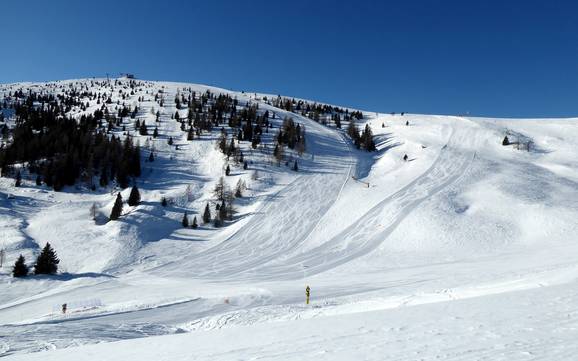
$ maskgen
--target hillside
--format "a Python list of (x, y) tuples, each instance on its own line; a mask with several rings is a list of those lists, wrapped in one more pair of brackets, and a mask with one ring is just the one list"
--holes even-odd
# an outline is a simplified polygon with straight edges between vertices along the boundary
[[(119, 221), (107, 221), (118, 191), (126, 201), (131, 190), (114, 181), (91, 189), (90, 180), (56, 190), (46, 184), (37, 185), (29, 167), (21, 167), (22, 185), (16, 188), (14, 176), (0, 178), (0, 247), (7, 252), (0, 276), (0, 355), (13, 359), (109, 359), (319, 359), (335, 360), (366, 359), (480, 360), (573, 359), (578, 325), (578, 272), (576, 235), (578, 230), (578, 119), (498, 119), (410, 114), (381, 114), (364, 110), (360, 119), (353, 117), (354, 109), (305, 110), (306, 105), (326, 106), (311, 101), (228, 90), (193, 84), (128, 80), (85, 79), (44, 83), (0, 84), (0, 99), (18, 91), (57, 95), (70, 88), (88, 93), (64, 112), (73, 119), (91, 115), (110, 99), (110, 114), (137, 106), (136, 114), (112, 119), (106, 134), (140, 145), (141, 175), (129, 180), (140, 188), (141, 204), (125, 208)], [(237, 133), (247, 121), (235, 125), (226, 117), (189, 139), (189, 129), (203, 128), (174, 118), (188, 119), (190, 108), (200, 115), (216, 104), (218, 95), (240, 115), (254, 110), (255, 124), (266, 124), (257, 145)], [(10, 275), (15, 259), (22, 253), (30, 266), (47, 241), (54, 247), (60, 259), (60, 275), (15, 279)], [(227, 203), (213, 192), (221, 176), (232, 191), (244, 182), (243, 195), (230, 201), (235, 212), (218, 226), (201, 222), (207, 204), (215, 218), (216, 206)], [(350, 116), (360, 130), (369, 124), (377, 149), (374, 153), (358, 149), (347, 133), (347, 120), (338, 130), (334, 116)], [(275, 156), (275, 137), (291, 118), (304, 131), (304, 149), (287, 146), (281, 156)], [(227, 145), (235, 137), (235, 153), (228, 156), (218, 148), (224, 133)], [(10, 106), (2, 106), (6, 125), (13, 129), (16, 117)], [(181, 221), (185, 213), (199, 222), (199, 228), (183, 228)], [(305, 305), (305, 286), (311, 286), (312, 304)], [(147, 123), (147, 135), (134, 127), (136, 120)], [(96, 220), (89, 213), (93, 203), (98, 210)], [(66, 315), (60, 311), (63, 303), (69, 305)], [(506, 134), (511, 144), (501, 145)], [(159, 136), (151, 137), (155, 126)]]

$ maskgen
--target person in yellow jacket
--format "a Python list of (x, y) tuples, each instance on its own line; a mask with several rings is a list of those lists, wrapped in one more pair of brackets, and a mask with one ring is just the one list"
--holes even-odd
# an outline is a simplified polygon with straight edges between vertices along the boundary
[(309, 304), (310, 298), (310, 288), (311, 287), (307, 286), (305, 291), (306, 295), (306, 304)]

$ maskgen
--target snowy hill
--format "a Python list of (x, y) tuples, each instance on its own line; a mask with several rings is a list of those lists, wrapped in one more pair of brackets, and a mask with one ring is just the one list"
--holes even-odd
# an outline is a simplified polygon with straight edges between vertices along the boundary
[[(378, 151), (356, 150), (348, 136), (328, 118), (317, 121), (273, 103), (274, 96), (232, 91), (193, 84), (141, 81), (131, 88), (129, 79), (116, 80), (114, 93), (105, 79), (87, 79), (38, 84), (26, 83), (0, 85), (0, 98), (20, 89), (57, 94), (68, 87), (110, 95), (111, 105), (139, 106), (135, 118), (159, 129), (157, 139), (132, 131), (133, 141), (141, 144), (143, 160), (153, 151), (155, 162), (144, 161), (138, 183), (143, 201), (136, 207), (126, 207), (119, 221), (95, 222), (88, 213), (92, 204), (107, 218), (118, 190), (126, 200), (131, 188), (121, 189), (113, 184), (92, 191), (82, 185), (70, 186), (57, 193), (45, 185), (36, 185), (32, 174), (24, 173), (23, 186), (15, 187), (13, 178), (0, 178), (0, 248), (6, 249), (6, 261), (0, 273), (0, 355), (13, 359), (127, 359), (132, 360), (183, 359), (323, 359), (476, 360), (575, 359), (578, 324), (578, 265), (576, 261), (578, 224), (578, 119), (494, 119), (408, 114), (378, 114), (364, 111), (358, 127), (371, 126)], [(206, 132), (189, 141), (173, 115), (188, 116), (173, 100), (184, 94), (207, 92), (228, 95), (246, 106), (257, 105), (259, 113), (270, 112), (272, 129), (263, 135), (263, 144), (254, 149), (248, 141), (237, 142), (248, 164), (247, 169), (218, 151), (219, 131)], [(235, 202), (236, 215), (223, 228), (205, 224), (196, 229), (181, 227), (183, 213), (201, 220), (205, 205), (218, 203), (213, 192), (228, 163), (232, 172), (223, 179), (232, 188), (242, 180), (248, 187)], [(22, 253), (30, 263), (48, 241), (61, 259), (59, 275), (15, 279), (10, 274), (14, 260)], [(274, 135), (288, 116), (306, 129), (306, 150), (301, 154), (289, 148), (279, 165), (272, 159)], [(78, 118), (103, 106), (92, 99), (86, 108), (72, 107), (67, 114)], [(129, 118), (111, 133), (124, 138)], [(305, 286), (311, 286), (312, 304), (305, 305)], [(13, 127), (14, 115), (4, 106), (6, 123)], [(171, 200), (166, 208), (160, 205), (162, 197)], [(69, 305), (66, 315), (60, 311), (63, 303)], [(162, 107), (154, 94), (163, 94)], [(501, 145), (506, 134), (511, 144)]]

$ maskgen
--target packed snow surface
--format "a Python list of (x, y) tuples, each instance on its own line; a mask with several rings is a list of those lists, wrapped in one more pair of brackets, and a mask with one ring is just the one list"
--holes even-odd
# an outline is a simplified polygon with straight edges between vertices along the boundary
[[(148, 82), (150, 89), (162, 88), (168, 100), (162, 110), (161, 139), (154, 141), (158, 160), (144, 165), (140, 184), (144, 201), (116, 222), (96, 223), (89, 216), (89, 207), (96, 201), (107, 215), (115, 198), (110, 191), (89, 192), (71, 188), (59, 193), (25, 180), (23, 187), (15, 188), (12, 179), (0, 178), (0, 245), (8, 252), (0, 276), (0, 355), (15, 360), (323, 360), (575, 360), (578, 348), (578, 119), (502, 119), (365, 112), (359, 126), (371, 125), (379, 150), (371, 154), (355, 149), (343, 131), (269, 105), (261, 94), (237, 92), (191, 84)], [(216, 138), (208, 137), (188, 142), (169, 116), (177, 109), (171, 99), (184, 88), (230, 94), (276, 113), (279, 119), (289, 115), (307, 128), (307, 151), (299, 159), (299, 172), (272, 163), (264, 152), (246, 150), (252, 162), (247, 171), (237, 166), (226, 180), (232, 186), (241, 178), (248, 183), (247, 195), (239, 201), (235, 221), (220, 229), (204, 225), (195, 230), (180, 227), (183, 209), (199, 217), (224, 166), (224, 158), (215, 147)], [(11, 265), (20, 253), (31, 259), (47, 241), (53, 245), (61, 260), (61, 275), (50, 277), (11, 278)], [(511, 141), (533, 145), (527, 150), (501, 144), (506, 133)], [(158, 205), (162, 195), (178, 200), (165, 209)], [(42, 87), (46, 84), (12, 84), (12, 88)], [(305, 286), (311, 286), (311, 304), (305, 304)], [(166, 146), (166, 137), (174, 136), (178, 147)], [(61, 304), (68, 303), (69, 313), (60, 313)], [(122, 192), (126, 200), (130, 188)]]

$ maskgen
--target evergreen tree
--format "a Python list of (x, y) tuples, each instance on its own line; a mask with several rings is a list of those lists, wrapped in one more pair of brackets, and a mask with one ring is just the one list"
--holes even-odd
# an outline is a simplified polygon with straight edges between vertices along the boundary
[(173, 143), (173, 139), (174, 138), (170, 137), (169, 136), (168, 145), (173, 145), (174, 141)]
[(296, 159), (294, 162), (293, 169), (292, 167), (293, 171), (298, 171), (298, 164)]
[(159, 134), (158, 131), (158, 127), (155, 127), (154, 131), (153, 132), (153, 138), (157, 138)]
[(148, 130), (145, 122), (144, 119), (139, 128), (139, 134), (144, 136), (148, 135)]
[(363, 146), (364, 149), (371, 152), (376, 150), (376, 147), (373, 138), (372, 130), (367, 123), (361, 137), (361, 142)]
[(12, 273), (14, 278), (15, 277), (23, 277), (27, 276), (29, 272), (29, 268), (28, 267), (25, 263), (25, 259), (23, 255), (21, 253), (14, 265)]
[(219, 221), (219, 226), (222, 225), (227, 218), (227, 206), (225, 202), (225, 200), (223, 200), (220, 206), (218, 214), (218, 218), (220, 222)]
[(356, 125), (353, 120), (351, 120), (347, 131), (348, 134), (353, 141), (356, 147), (359, 148), (360, 146), (360, 139), (359, 132)]
[(58, 265), (60, 261), (57, 257), (55, 252), (49, 243), (47, 243), (41, 252), (36, 261), (35, 267), (35, 274), (55, 274), (58, 269)]
[(199, 228), (198, 227), (197, 218), (198, 217), (194, 216), (192, 224), (192, 228), (195, 229)]
[(503, 140), (502, 145), (505, 146), (509, 145), (510, 144), (509, 140), (507, 136), (505, 136), (505, 138)]
[(182, 221), (182, 224), (183, 228), (188, 228), (189, 226), (189, 222), (187, 212), (185, 211)]
[(116, 220), (121, 216), (123, 208), (123, 202), (121, 194), (119, 192), (116, 199), (110, 215), (110, 220)]
[(154, 154), (151, 150), (151, 152), (148, 159), (149, 162), (153, 162), (155, 159)]
[(135, 206), (139, 204), (141, 199), (139, 190), (138, 189), (136, 185), (134, 185), (131, 190), (128, 201), (128, 205), (131, 206)]
[(211, 214), (209, 206), (209, 205), (207, 202), (203, 215), (203, 222), (206, 224), (210, 223), (211, 219)]
[(161, 202), (161, 206), (166, 207), (168, 203), (166, 198), (164, 197), (162, 197)]
[(16, 175), (15, 182), (15, 187), (20, 187), (21, 185), (22, 178), (20, 170), (18, 170)]
[(229, 176), (230, 174), (230, 167), (228, 164), (225, 171), (226, 176)]

